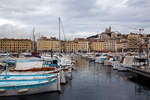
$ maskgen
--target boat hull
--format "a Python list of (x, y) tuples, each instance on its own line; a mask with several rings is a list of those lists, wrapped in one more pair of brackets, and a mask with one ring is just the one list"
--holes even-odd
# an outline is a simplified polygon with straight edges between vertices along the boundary
[(104, 65), (107, 66), (112, 66), (112, 61), (110, 61), (106, 60), (105, 62), (104, 60)]
[(47, 92), (57, 92), (61, 91), (60, 82), (60, 77), (59, 75), (56, 79), (56, 80), (50, 82), (44, 85), (43, 85), (36, 87), (35, 86), (28, 88), (30, 87), (23, 88), (9, 89), (0, 89), (0, 96), (14, 96), (25, 95), (29, 95), (42, 93)]
[(64, 69), (64, 73), (66, 78), (72, 79), (72, 67), (68, 67), (67, 69)]

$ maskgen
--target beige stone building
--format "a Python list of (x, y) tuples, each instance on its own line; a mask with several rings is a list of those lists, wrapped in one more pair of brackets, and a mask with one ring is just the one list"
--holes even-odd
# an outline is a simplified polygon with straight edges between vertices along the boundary
[(99, 52), (104, 52), (104, 43), (106, 42), (98, 40), (94, 40), (90, 42), (90, 51)]
[(117, 42), (117, 51), (120, 52), (124, 52), (128, 51), (127, 46), (128, 42), (127, 44), (127, 41), (121, 41)]
[(51, 38), (41, 37), (41, 38), (37, 40), (37, 50), (40, 51), (52, 51), (57, 52), (61, 50), (62, 49), (61, 46), (61, 41), (59, 41), (59, 40), (55, 38)]
[(73, 41), (66, 41), (65, 44), (65, 51), (68, 52), (88, 52), (90, 50), (89, 45), (89, 41), (85, 39), (81, 38), (77, 38)]
[(128, 33), (128, 42), (127, 47), (129, 51), (138, 51), (140, 47), (144, 42), (144, 41), (141, 34), (130, 33), (129, 35)]
[(68, 52), (78, 52), (78, 43), (73, 41), (66, 41), (65, 44), (65, 51)]
[(77, 38), (74, 40), (77, 44), (77, 46), (76, 50), (82, 52), (88, 52), (90, 50), (89, 45), (89, 41), (87, 39), (81, 38)]
[(128, 42), (127, 37), (119, 37), (118, 41), (117, 42), (117, 51), (120, 52), (126, 52), (127, 50), (127, 46)]
[(104, 47), (104, 51), (107, 52), (116, 52), (117, 50), (117, 40), (118, 42), (117, 38), (113, 38), (115, 39), (109, 39), (105, 40)]
[(32, 41), (28, 39), (11, 39), (3, 38), (5, 39), (0, 39), (0, 52), (28, 52), (32, 51)]

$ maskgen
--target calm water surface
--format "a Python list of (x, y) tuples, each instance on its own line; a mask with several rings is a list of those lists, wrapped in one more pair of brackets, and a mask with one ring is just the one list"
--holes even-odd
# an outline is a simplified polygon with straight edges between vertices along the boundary
[(27, 96), (11, 97), (0, 97), (0, 100), (150, 100), (150, 88), (147, 87), (149, 86), (141, 85), (140, 80), (138, 81), (140, 82), (134, 81), (132, 81), (127, 78), (131, 76), (131, 73), (119, 72), (112, 70), (112, 68), (111, 67), (107, 67), (99, 64), (89, 63), (88, 60), (78, 58), (78, 62), (76, 65), (77, 70), (73, 72), (73, 78), (67, 85), (62, 87), (62, 89), (63, 89), (61, 94), (57, 93), (49, 93), (34, 95)]

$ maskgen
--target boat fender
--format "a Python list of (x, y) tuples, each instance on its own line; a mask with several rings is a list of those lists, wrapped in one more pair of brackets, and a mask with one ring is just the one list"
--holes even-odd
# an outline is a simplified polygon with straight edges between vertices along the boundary
[(21, 89), (17, 91), (19, 92), (17, 93), (23, 93), (28, 92), (29, 89)]

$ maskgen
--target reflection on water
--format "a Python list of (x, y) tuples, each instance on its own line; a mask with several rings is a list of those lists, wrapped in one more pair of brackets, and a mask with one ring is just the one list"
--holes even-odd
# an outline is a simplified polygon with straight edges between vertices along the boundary
[(12, 97), (6, 98), (7, 97), (0, 98), (0, 100), (10, 100), (8, 99), (15, 100), (149, 100), (150, 98), (149, 93), (150, 95), (150, 88), (146, 87), (142, 84), (139, 84), (139, 82), (131, 80), (127, 77), (131, 77), (133, 75), (130, 73), (118, 72), (111, 69), (113, 68), (109, 67), (103, 67), (105, 66), (99, 64), (89, 63), (88, 60), (78, 58), (78, 61), (76, 65), (77, 70), (73, 72), (73, 78), (71, 81), (70, 80), (66, 86), (62, 86), (62, 92), (61, 94), (57, 93), (48, 93), (35, 95), (27, 96)]

